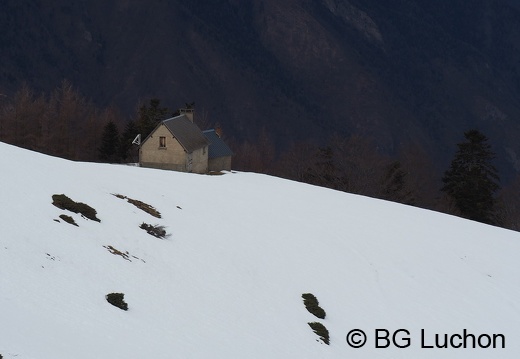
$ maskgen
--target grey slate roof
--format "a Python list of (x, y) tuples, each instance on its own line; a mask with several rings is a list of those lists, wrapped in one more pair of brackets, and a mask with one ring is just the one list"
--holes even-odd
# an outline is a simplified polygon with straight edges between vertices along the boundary
[(205, 137), (199, 127), (195, 124), (185, 115), (182, 115), (168, 119), (167, 119), (162, 122), (179, 142), (188, 153), (206, 146), (210, 144), (209, 140)]
[(226, 144), (216, 133), (214, 129), (203, 131), (203, 133), (207, 138), (210, 141), (208, 157), (209, 159), (221, 157), (231, 156), (234, 154), (231, 150)]

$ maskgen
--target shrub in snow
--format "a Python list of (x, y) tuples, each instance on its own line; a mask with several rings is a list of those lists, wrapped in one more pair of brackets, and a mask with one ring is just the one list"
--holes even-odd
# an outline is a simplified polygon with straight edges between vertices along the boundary
[(164, 238), (168, 235), (166, 235), (165, 227), (161, 225), (151, 225), (143, 222), (140, 226), (140, 228), (144, 230), (149, 234), (158, 238)]
[(56, 194), (52, 196), (53, 201), (52, 204), (59, 208), (64, 210), (68, 210), (74, 213), (80, 213), (87, 218), (95, 221), (100, 222), (100, 220), (96, 216), (97, 213), (95, 209), (85, 204), (80, 202), (76, 202), (72, 200), (64, 194)]
[(130, 198), (127, 197), (119, 194), (114, 194), (117, 198), (124, 199), (125, 199), (130, 203), (147, 213), (157, 218), (161, 218), (161, 215), (159, 211), (158, 211), (152, 206), (148, 204), (141, 201)]
[(123, 310), (128, 310), (128, 306), (126, 302), (124, 300), (124, 294), (122, 293), (110, 293), (106, 295), (106, 300), (111, 304)]
[(58, 217), (60, 218), (66, 222), (73, 225), (78, 226), (74, 219), (70, 216), (68, 216), (63, 214)]
[[(112, 246), (110, 245), (108, 246), (102, 246), (105, 248), (111, 253), (115, 255), (121, 256), (124, 259), (130, 261), (129, 254), (127, 250), (126, 253), (121, 252)], [(137, 258), (136, 256), (135, 258)]]
[(329, 345), (330, 341), (329, 340), (329, 333), (325, 326), (322, 324), (318, 322), (309, 322), (308, 325), (313, 329), (314, 333), (318, 335), (323, 342), (328, 345)]
[(318, 318), (323, 319), (325, 318), (326, 314), (326, 312), (319, 305), (319, 303), (317, 299), (313, 294), (309, 293), (305, 293), (301, 295), (304, 300), (304, 304), (307, 310), (312, 314)]

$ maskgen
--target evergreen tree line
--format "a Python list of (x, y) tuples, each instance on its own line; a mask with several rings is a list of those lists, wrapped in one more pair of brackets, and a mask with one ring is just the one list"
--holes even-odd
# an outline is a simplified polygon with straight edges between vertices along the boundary
[(502, 189), (499, 174), (493, 163), (495, 156), (486, 136), (477, 130), (470, 130), (464, 133), (460, 143), (454, 145), (454, 157), (448, 169), (438, 168), (431, 157), (419, 146), (411, 145), (402, 149), (398, 155), (393, 157), (379, 153), (375, 144), (368, 138), (357, 135), (348, 137), (332, 136), (324, 147), (306, 141), (292, 144), (288, 149), (280, 153), (266, 130), (260, 132), (257, 141), (233, 142), (234, 153), (233, 168), (239, 170), (266, 173), (286, 178), (333, 189), (387, 200), (442, 212), (481, 222), (520, 231), (520, 177)]
[[(493, 166), (494, 153), (485, 135), (475, 130), (467, 131), (458, 146), (449, 169), (438, 169), (431, 158), (420, 146), (411, 145), (401, 150), (397, 156), (391, 157), (378, 152), (375, 143), (368, 138), (357, 135), (347, 137), (333, 136), (323, 146), (307, 141), (295, 142), (282, 150), (277, 149), (268, 131), (264, 128), (253, 141), (243, 141), (223, 136), (234, 152), (233, 169), (270, 174), (285, 178), (338, 190), (397, 202), (456, 215), (482, 222), (520, 231), (520, 176), (508, 186), (501, 188), (498, 171)], [(131, 144), (137, 134), (141, 134), (142, 141), (164, 119), (179, 114), (161, 106), (159, 99), (151, 99), (148, 104), (139, 104), (133, 118), (127, 119), (115, 108), (99, 109), (86, 99), (66, 80), (49, 95), (37, 95), (25, 84), (12, 97), (0, 96), (0, 141), (52, 155), (75, 160), (112, 162), (138, 162), (137, 146)], [(204, 122), (201, 128), (211, 128), (206, 113), (197, 120)]]

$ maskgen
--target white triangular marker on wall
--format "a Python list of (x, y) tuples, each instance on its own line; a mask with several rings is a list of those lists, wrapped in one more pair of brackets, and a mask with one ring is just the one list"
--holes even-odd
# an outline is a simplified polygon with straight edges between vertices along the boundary
[(141, 134), (138, 134), (132, 142), (132, 144), (140, 145), (141, 143)]

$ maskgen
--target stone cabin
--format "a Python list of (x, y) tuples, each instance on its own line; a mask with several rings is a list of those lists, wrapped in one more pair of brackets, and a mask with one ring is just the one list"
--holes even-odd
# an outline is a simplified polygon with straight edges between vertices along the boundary
[(214, 130), (202, 131), (193, 121), (193, 109), (181, 109), (179, 116), (163, 120), (141, 144), (139, 151), (139, 160), (140, 166), (145, 167), (197, 173), (203, 174), (212, 171), (231, 170), (231, 160), (232, 152)]

